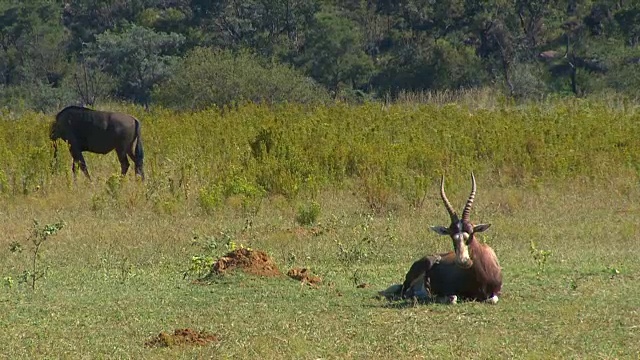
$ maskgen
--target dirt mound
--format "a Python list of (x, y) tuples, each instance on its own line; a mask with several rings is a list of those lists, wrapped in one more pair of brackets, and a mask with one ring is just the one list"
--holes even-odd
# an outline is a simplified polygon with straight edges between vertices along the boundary
[(150, 347), (166, 347), (188, 345), (198, 345), (202, 346), (212, 342), (216, 342), (220, 339), (215, 335), (209, 334), (204, 331), (199, 332), (188, 328), (183, 329), (175, 329), (173, 334), (162, 332), (158, 335), (145, 342), (145, 346)]
[(244, 248), (240, 248), (230, 252), (216, 261), (212, 268), (212, 273), (219, 274), (223, 274), (233, 270), (240, 269), (249, 274), (260, 276), (279, 276), (281, 273), (274, 261), (265, 253), (261, 251)]
[(293, 268), (288, 271), (287, 275), (292, 278), (312, 286), (316, 286), (320, 284), (323, 280), (318, 276), (310, 274), (312, 273), (306, 268)]

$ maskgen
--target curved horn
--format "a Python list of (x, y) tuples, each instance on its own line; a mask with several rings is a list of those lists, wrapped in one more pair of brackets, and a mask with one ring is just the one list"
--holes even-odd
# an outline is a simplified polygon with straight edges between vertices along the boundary
[(443, 173), (441, 180), (441, 186), (440, 193), (445, 206), (449, 214), (452, 221), (457, 221), (457, 215), (455, 211), (446, 196), (444, 186), (444, 175)]
[(474, 200), (476, 192), (476, 183), (475, 178), (473, 172), (471, 174), (472, 183), (472, 187), (471, 192), (468, 199), (463, 211), (462, 215), (462, 219), (465, 220), (469, 221), (469, 217), (470, 213)]

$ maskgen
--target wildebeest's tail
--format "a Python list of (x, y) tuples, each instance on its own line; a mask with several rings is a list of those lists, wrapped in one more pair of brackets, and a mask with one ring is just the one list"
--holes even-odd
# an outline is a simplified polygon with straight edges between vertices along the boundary
[(136, 172), (144, 179), (143, 165), (144, 159), (144, 154), (141, 136), (140, 131), (140, 123), (138, 119), (135, 119), (135, 133), (136, 143), (134, 151), (135, 158)]

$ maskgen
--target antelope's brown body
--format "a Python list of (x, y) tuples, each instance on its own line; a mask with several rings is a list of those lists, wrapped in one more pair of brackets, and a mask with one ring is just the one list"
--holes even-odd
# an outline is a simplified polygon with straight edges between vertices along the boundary
[(501, 269), (496, 256), (492, 249), (484, 244), (476, 243), (471, 249), (473, 264), (469, 269), (462, 268), (455, 263), (455, 253), (451, 252), (438, 255), (424, 257), (413, 264), (406, 276), (402, 287), (404, 296), (411, 296), (423, 293), (423, 287), (426, 291), (426, 295), (434, 298), (456, 296), (464, 299), (482, 301), (501, 294), (502, 278)]
[(476, 189), (475, 178), (472, 173), (472, 189), (460, 219), (447, 199), (444, 189), (444, 175), (441, 184), (441, 197), (450, 216), (451, 222), (448, 227), (434, 226), (433, 230), (441, 235), (447, 235), (452, 239), (454, 251), (438, 255), (426, 256), (413, 263), (400, 290), (402, 296), (413, 296), (434, 298), (447, 297), (454, 299), (458, 298), (496, 303), (501, 292), (502, 284), (502, 272), (496, 255), (492, 248), (476, 239), (475, 234), (489, 228), (490, 224), (473, 225), (470, 220), (470, 211), (475, 197)]

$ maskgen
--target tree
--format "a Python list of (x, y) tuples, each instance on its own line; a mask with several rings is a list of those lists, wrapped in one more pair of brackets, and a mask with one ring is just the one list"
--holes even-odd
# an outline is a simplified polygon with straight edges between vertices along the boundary
[(297, 71), (286, 65), (275, 63), (266, 63), (258, 56), (246, 50), (235, 53), (230, 50), (216, 50), (209, 48), (196, 48), (188, 53), (185, 58), (176, 63), (172, 75), (165, 81), (156, 86), (153, 93), (154, 100), (170, 108), (196, 110), (216, 106), (221, 107), (236, 102), (244, 101), (265, 102), (271, 104), (285, 102), (310, 103), (324, 102), (328, 97), (326, 92), (311, 79), (304, 76)]
[(374, 72), (374, 66), (372, 61), (363, 50), (362, 41), (362, 36), (357, 24), (333, 11), (316, 13), (314, 26), (306, 35), (305, 45), (301, 54), (297, 59), (297, 64), (303, 68), (307, 73), (335, 94), (343, 87), (358, 89), (366, 88)]
[(297, 54), (304, 41), (304, 33), (312, 26), (315, 14), (319, 8), (319, 0), (249, 0), (245, 1), (223, 0), (214, 2), (199, 0), (192, 0), (191, 5), (193, 13), (193, 27), (190, 33), (200, 37), (199, 46), (212, 46), (221, 48), (237, 50), (250, 47), (256, 53), (268, 58), (276, 58), (280, 60), (289, 61)]
[(96, 41), (88, 46), (85, 55), (93, 57), (104, 71), (110, 74), (117, 80), (119, 95), (143, 104), (148, 104), (152, 87), (170, 75), (171, 66), (178, 59), (179, 49), (185, 39), (184, 35), (173, 33), (158, 33), (150, 29), (132, 24), (127, 30), (120, 32), (108, 31), (96, 36)]
[(153, 5), (158, 0), (123, 0), (115, 1), (93, 0), (74, 0), (65, 2), (62, 12), (62, 18), (65, 26), (71, 34), (69, 48), (76, 53), (82, 52), (83, 44), (95, 42), (97, 34), (101, 34), (106, 31), (124, 27), (131, 23), (135, 23), (140, 13), (146, 8)]
[(27, 106), (43, 110), (56, 106), (59, 102), (63, 102), (65, 97), (64, 90), (60, 87), (68, 66), (64, 50), (67, 34), (58, 16), (60, 11), (57, 5), (48, 1), (38, 0), (24, 2), (0, 2), (0, 85), (4, 85), (2, 99), (11, 105), (18, 96)]
[(634, 6), (620, 11), (615, 14), (614, 17), (617, 22), (626, 41), (629, 46), (634, 47), (638, 46), (640, 43), (640, 8), (639, 4)]

